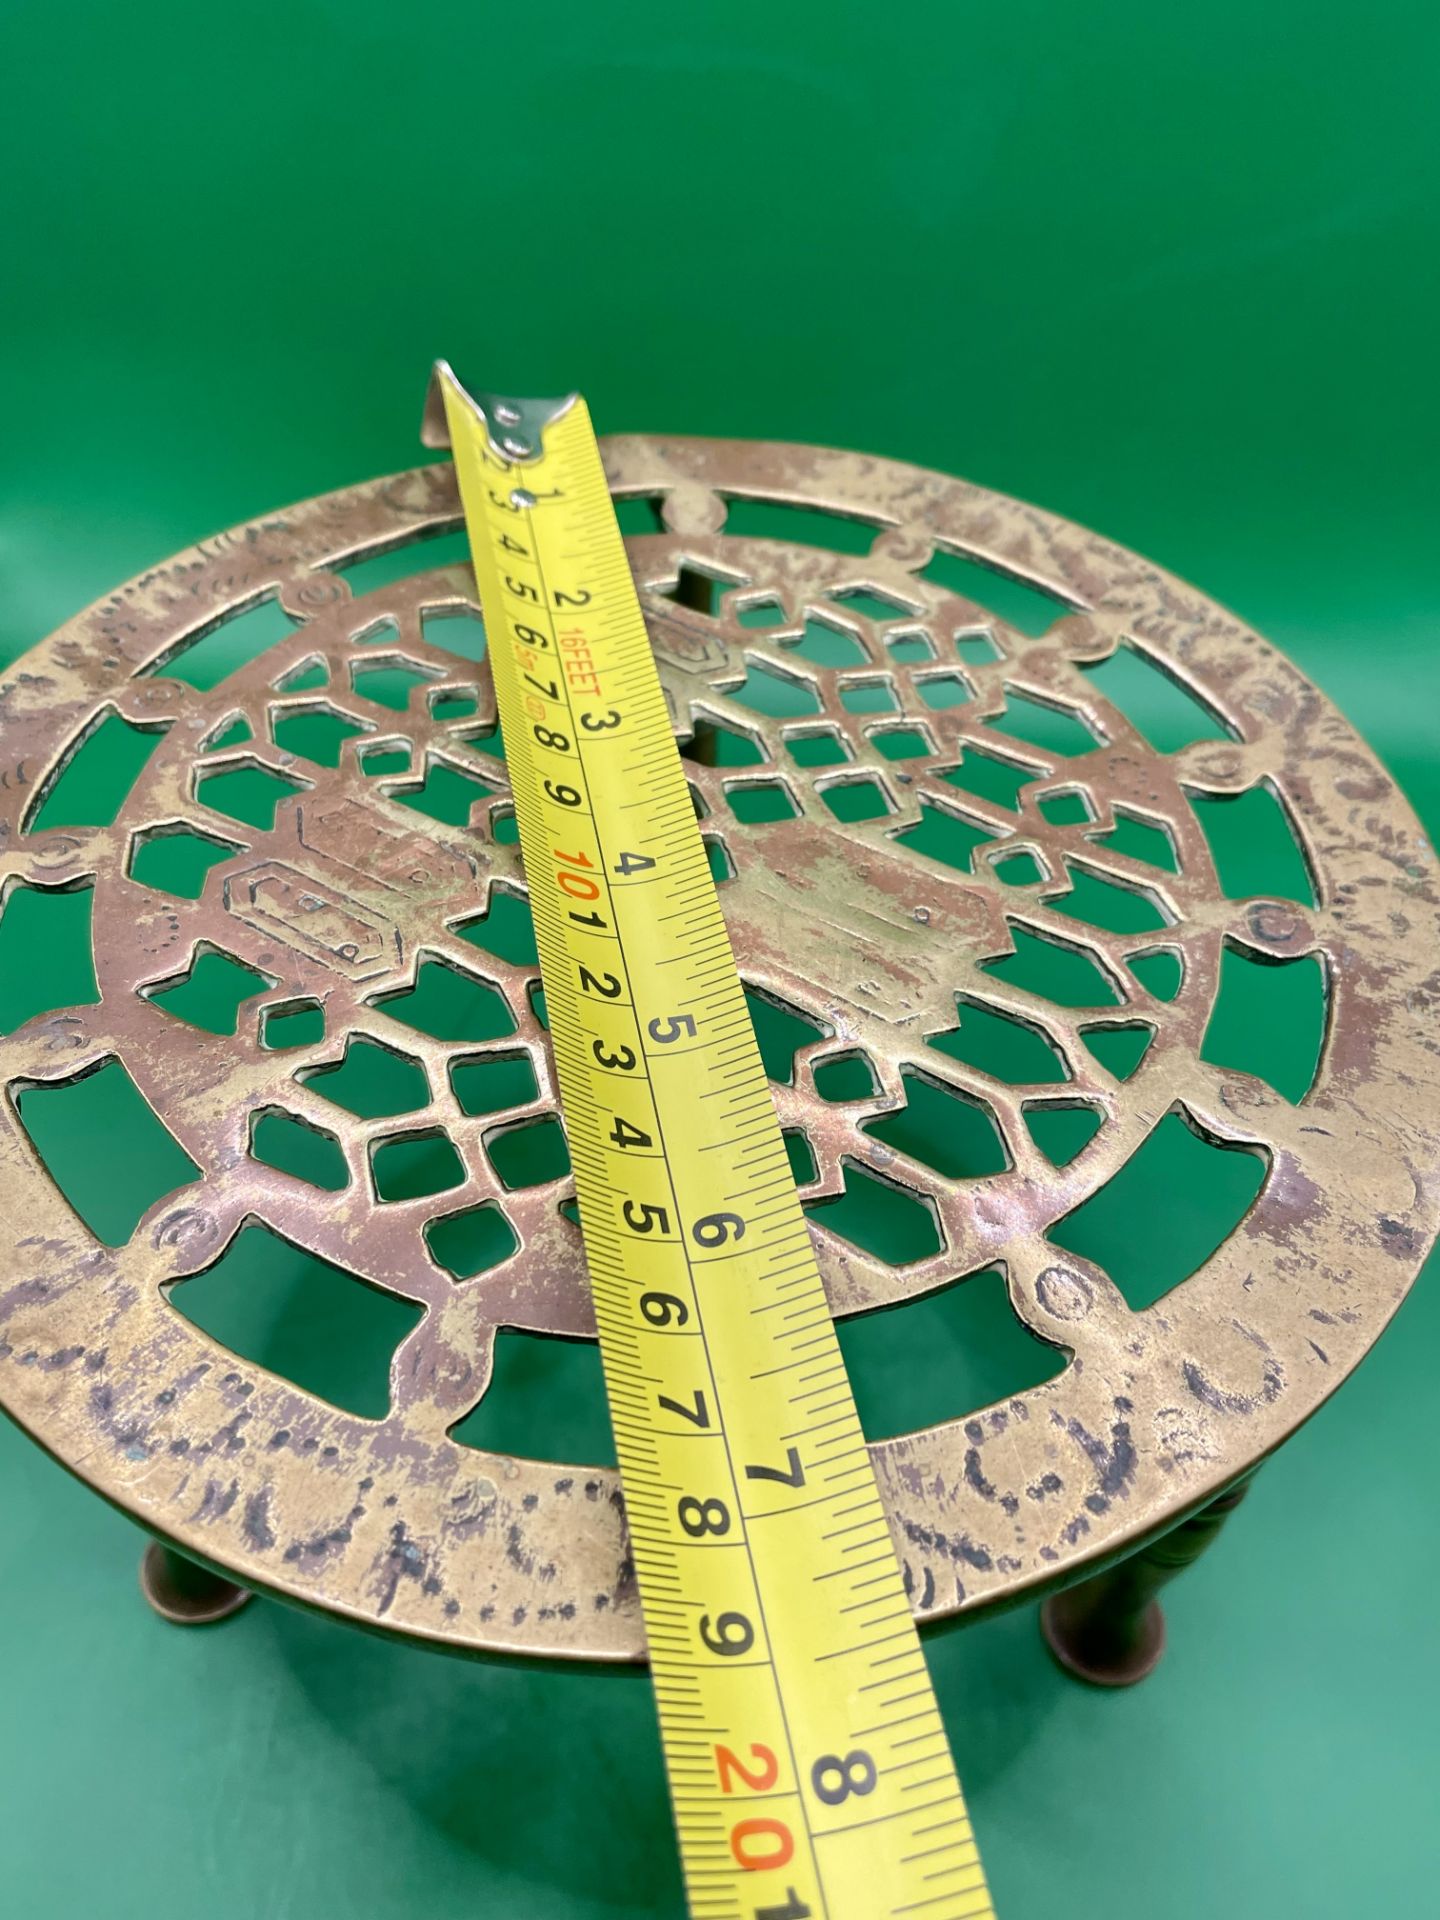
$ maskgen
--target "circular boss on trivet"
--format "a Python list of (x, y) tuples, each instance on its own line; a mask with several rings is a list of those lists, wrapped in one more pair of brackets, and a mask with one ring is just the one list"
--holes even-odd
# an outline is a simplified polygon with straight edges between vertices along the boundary
[[(894, 463), (782, 446), (632, 438), (605, 446), (614, 491), (653, 526), (629, 543), (702, 825), (836, 1313), (899, 1305), (942, 1288), (1002, 1290), (1041, 1363), (1023, 1389), (874, 1447), (916, 1610), (936, 1615), (1059, 1582), (1177, 1519), (1241, 1475), (1313, 1410), (1373, 1342), (1418, 1267), (1434, 1226), (1436, 1146), (1426, 1031), (1436, 996), (1434, 858), (1384, 770), (1315, 689), (1221, 608), (1119, 547), (983, 489)], [(152, 1529), (254, 1586), (461, 1648), (634, 1658), (643, 1638), (614, 1470), (491, 1453), (468, 1441), (501, 1328), (586, 1339), (593, 1330), (483, 633), (457, 535), (453, 565), (424, 543), (460, 525), (451, 469), (441, 464), (321, 498), (206, 543), (112, 594), (20, 661), (1, 689), (5, 903), (0, 938), (18, 1024), (5, 1043), (0, 1400), (50, 1450)], [(364, 1418), (283, 1377), (284, 1345), (247, 1357), (206, 1334), (202, 1299), (259, 1284), (284, 1242), (347, 1290), (362, 1282), (395, 1311), (387, 1406)], [(1199, 1162), (1221, 1169), (1230, 1229), (1186, 1277), (1163, 1244), (1098, 1264), (1137, 1188)], [(95, 1169), (153, 1134), (151, 1189), (87, 1205)], [(1309, 1044), (1271, 1047), (1276, 989)]]

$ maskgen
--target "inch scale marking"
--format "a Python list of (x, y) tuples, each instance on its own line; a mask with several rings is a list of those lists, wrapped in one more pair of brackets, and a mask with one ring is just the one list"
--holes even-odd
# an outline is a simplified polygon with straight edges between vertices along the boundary
[(448, 427), (474, 560), (514, 797), (689, 1902), (696, 1920), (984, 1920), (994, 1912), (906, 1595), (724, 925), (586, 407), (578, 395), (558, 404), (471, 398), (440, 362), (426, 414), (433, 442)]

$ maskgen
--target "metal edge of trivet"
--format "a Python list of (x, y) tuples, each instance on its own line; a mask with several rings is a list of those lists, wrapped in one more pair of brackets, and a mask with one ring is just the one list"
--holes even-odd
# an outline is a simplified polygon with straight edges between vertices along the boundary
[[(1384, 768), (1325, 698), (1242, 622), (1150, 563), (1061, 519), (971, 484), (878, 458), (775, 445), (626, 435), (602, 446), (616, 498), (653, 500), (661, 526), (628, 542), (657, 658), (682, 731), (700, 719), (745, 734), (763, 757), (744, 769), (689, 763), (709, 837), (731, 860), (722, 902), (746, 982), (825, 1029), (774, 1093), (783, 1124), (805, 1131), (816, 1164), (805, 1202), (836, 1196), (856, 1169), (924, 1200), (943, 1246), (910, 1266), (891, 1268), (811, 1219), (830, 1300), (840, 1315), (915, 1299), (955, 1279), (1004, 1286), (1020, 1324), (1070, 1362), (1053, 1378), (927, 1430), (871, 1444), (908, 1588), (922, 1621), (1054, 1591), (1164, 1533), (1229, 1490), (1315, 1410), (1368, 1350), (1413, 1280), (1436, 1229), (1436, 903), (1434, 851)], [(464, 1113), (450, 1068), (476, 1051), (404, 1026), (397, 1000), (432, 961), (494, 986), (537, 1077), (530, 1117), (555, 1108), (545, 1037), (527, 995), (528, 974), (463, 937), (497, 892), (522, 892), (503, 766), (477, 742), (495, 723), (487, 670), (439, 645), (422, 614), (463, 620), (472, 589), (449, 564), (362, 591), (358, 563), (458, 527), (453, 470), (441, 463), (325, 495), (205, 542), (107, 595), (17, 662), (0, 683), (0, 852), (6, 896), (92, 890), (98, 1003), (39, 1009), (4, 1041), (7, 1097), (0, 1105), (0, 1208), (11, 1232), (0, 1295), (0, 1404), (50, 1452), (158, 1536), (247, 1586), (452, 1650), (636, 1661), (643, 1642), (614, 1471), (482, 1454), (447, 1437), (483, 1394), (498, 1326), (586, 1337), (593, 1331), (563, 1186), (509, 1194), (485, 1154), (499, 1119)], [(186, 1277), (209, 1269), (253, 1222), (414, 1305), (423, 1317), (395, 1355), (390, 1413), (376, 1421), (345, 1413), (212, 1342), (177, 1311)], [(1139, 1313), (1093, 1265), (1057, 1251), (1046, 1231), (1110, 1179), (1172, 1111), (1202, 1140), (1262, 1153), (1268, 1177), (1235, 1232), (1196, 1273)], [(199, 1181), (157, 1200), (122, 1246), (100, 1244), (57, 1194), (16, 1111), (26, 1092), (70, 1082), (118, 1060), (198, 1168)], [(1317, 956), (1328, 989), (1324, 1043), (1313, 1088), (1294, 1104), (1254, 1074), (1199, 1057), (1226, 952), (1280, 967)], [(474, 1279), (448, 1272), (428, 1253), (422, 1207), (377, 1205), (369, 1188), (371, 1150), (398, 1131), (442, 1127), (463, 1152), (468, 1179), (444, 1206), (503, 1205), (524, 1251)], [(864, 1130), (904, 1100), (904, 1068), (923, 1069), (995, 1116), (1009, 1165), (982, 1180), (950, 1180)], [(1225, 897), (1196, 817), (1201, 802), (1267, 792), (1302, 845), (1314, 899)], [(1160, 755), (1101, 693), (1090, 671), (1123, 646), (1191, 692), (1225, 731)], [(1064, 1083), (1013, 1088), (929, 1048), (923, 1032), (954, 1027), (956, 997), (1022, 1021), (1064, 1061)], [(53, 820), (48, 798), (98, 725), (110, 717), (154, 747), (111, 823)], [(360, 1120), (324, 1097), (322, 1072), (365, 1036), (412, 1059), (429, 1079), (428, 1105), (399, 1119)], [(208, 945), (274, 980), (225, 1039), (186, 1028), (155, 997)], [(1066, 945), (1102, 971), (1116, 1003), (1076, 1009), (1037, 999), (993, 971), (1024, 933)], [(330, 1134), (346, 1159), (342, 1194), (317, 1194), (248, 1153), (253, 1116), (277, 1107)], [(932, 556), (953, 554), (1041, 590), (1057, 603), (1054, 625), (1030, 635), (935, 579)], [(731, 501), (809, 509), (874, 534), (863, 555), (724, 531)], [(272, 650), (209, 688), (176, 677), (206, 637), (269, 606), (295, 623)], [(183, 830), (223, 853), (197, 900), (177, 899), (130, 874), (147, 839)], [(1160, 933), (1108, 935), (1063, 910), (1077, 868), (1158, 903)], [(965, 875), (897, 843), (925, 805), (963, 815), (989, 834)], [(248, 766), (287, 783), (271, 828), (255, 830), (208, 803), (209, 777)], [(1032, 1144), (1025, 1113), (1049, 1102), (1086, 1104), (1103, 1120), (1084, 1152), (1057, 1169)], [(308, 704), (360, 729), (330, 769), (275, 744), (283, 715)], [(995, 726), (1019, 696), (1075, 717), (1098, 744), (1068, 757)], [(264, 1017), (305, 998), (324, 1006), (326, 1038), (297, 1056), (261, 1046)], [(874, 1096), (836, 1107), (815, 1094), (814, 1064), (849, 1049), (871, 1060)], [(755, 666), (813, 694), (813, 716), (767, 718), (733, 697)], [(468, 828), (449, 827), (410, 806), (438, 766), (477, 783)], [(418, 686), (404, 714), (378, 708), (354, 683), (368, 662), (409, 661)], [(1105, 843), (1120, 818), (1147, 820), (1170, 838), (1178, 872), (1156, 870)], [(877, 822), (839, 823), (823, 802), (828, 781), (873, 778), (891, 810)], [(1131, 1022), (1154, 1032), (1141, 1064), (1122, 1080), (1095, 1059), (1086, 1037)], [(816, 666), (795, 653), (810, 607), (855, 644), (854, 667)], [(725, 796), (768, 776), (785, 784), (796, 818), (743, 823)], [(983, 751), (1023, 781), (1007, 805), (942, 780)], [(1154, 949), (1178, 955), (1185, 977), (1173, 1001), (1151, 995), (1127, 963)], [(995, 875), (996, 854), (1028, 850), (1046, 878), (1017, 890)], [(713, 613), (675, 599), (682, 565), (719, 582)], [(923, 734), (930, 753), (899, 765), (876, 742), (902, 725)], [(801, 765), (791, 745), (823, 733), (848, 757), (838, 768)], [(405, 769), (367, 777), (362, 752), (392, 740)], [(843, 696), (865, 684), (887, 689), (888, 712), (853, 712)], [(1039, 802), (1078, 793), (1090, 818), (1060, 825)], [(923, 693), (942, 673), (964, 686), (964, 703), (939, 709)], [(856, 592), (895, 604), (894, 620), (845, 605)], [(770, 598), (782, 618), (758, 629), (739, 613)], [(992, 640), (990, 660), (959, 654), (955, 633)], [(286, 688), (309, 664), (327, 678), (321, 693)], [(896, 654), (902, 632), (930, 657)]]

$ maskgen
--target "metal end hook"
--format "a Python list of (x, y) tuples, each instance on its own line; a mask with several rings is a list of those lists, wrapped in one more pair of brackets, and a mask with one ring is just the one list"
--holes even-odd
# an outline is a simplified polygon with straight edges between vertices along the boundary
[(420, 443), (428, 449), (450, 450), (451, 442), (444, 400), (445, 385), (447, 380), (463, 393), (447, 361), (440, 359), (433, 363), (426, 390), (420, 429)]
[(517, 399), (486, 392), (471, 393), (461, 384), (449, 363), (441, 358), (433, 364), (422, 415), (420, 438), (423, 446), (443, 451), (452, 447), (445, 407), (446, 387), (483, 422), (491, 449), (502, 460), (516, 464), (540, 458), (545, 427), (565, 414), (579, 397), (574, 392), (557, 399)]

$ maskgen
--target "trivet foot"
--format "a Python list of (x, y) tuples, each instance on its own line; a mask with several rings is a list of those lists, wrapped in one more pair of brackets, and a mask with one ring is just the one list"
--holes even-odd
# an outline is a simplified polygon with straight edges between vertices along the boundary
[(221, 1577), (158, 1542), (150, 1542), (142, 1555), (139, 1574), (141, 1591), (151, 1608), (169, 1623), (186, 1626), (212, 1624), (233, 1616), (253, 1598), (251, 1591)]
[(1249, 1489), (1244, 1481), (1172, 1531), (1127, 1560), (1046, 1600), (1041, 1607), (1041, 1632), (1052, 1654), (1066, 1671), (1094, 1686), (1127, 1687), (1149, 1676), (1162, 1657), (1166, 1643), (1165, 1618), (1157, 1596), (1160, 1589), (1202, 1554)]
[[(1092, 1598), (1086, 1593), (1092, 1582), (1085, 1582), (1074, 1589), (1050, 1597), (1041, 1606), (1041, 1629), (1047, 1645), (1058, 1663), (1072, 1675), (1094, 1686), (1127, 1687), (1147, 1677), (1162, 1657), (1166, 1642), (1165, 1618), (1158, 1600), (1151, 1600), (1136, 1617), (1125, 1618), (1112, 1611), (1104, 1593)], [(1105, 1575), (1092, 1584), (1103, 1587)]]

